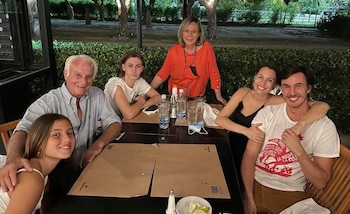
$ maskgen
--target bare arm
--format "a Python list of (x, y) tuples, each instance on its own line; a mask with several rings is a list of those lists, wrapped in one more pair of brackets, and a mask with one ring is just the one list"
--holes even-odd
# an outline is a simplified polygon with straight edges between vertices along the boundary
[(223, 104), (224, 105), (228, 104), (227, 103), (227, 101), (223, 98), (221, 94), (221, 90), (219, 89), (213, 89), (217, 100)]
[(254, 142), (253, 140), (248, 140), (247, 146), (244, 153), (241, 166), (241, 170), (242, 178), (244, 185), (245, 189), (244, 198), (244, 207), (245, 213), (256, 213), (256, 206), (254, 198), (254, 194), (253, 190), (255, 170), (255, 165), (256, 159), (261, 149), (262, 145), (262, 144)]
[(161, 99), (161, 97), (159, 93), (153, 88), (151, 88), (147, 93), (146, 95), (150, 98), (144, 103), (143, 108), (147, 108), (153, 105), (158, 105), (160, 103)]
[(282, 141), (290, 151), (292, 151), (297, 157), (304, 174), (305, 174), (306, 178), (318, 188), (321, 189), (325, 187), (331, 176), (332, 168), (334, 160), (333, 158), (314, 157), (312, 161), (306, 152), (303, 147), (300, 143), (300, 141), (298, 137), (292, 129), (288, 129), (283, 132), (282, 137)]
[(20, 181), (13, 192), (9, 192), (10, 201), (5, 214), (30, 214), (34, 211), (37, 204), (40, 199), (44, 186), (44, 180), (38, 173), (22, 172), (18, 174), (18, 180)]
[(11, 137), (9, 141), (7, 155), (7, 163), (12, 162), (15, 160), (16, 160), (21, 157), (24, 151), (26, 139), (27, 137), (27, 133), (23, 131), (16, 131)]
[(89, 163), (93, 161), (95, 157), (99, 155), (102, 151), (106, 145), (107, 145), (115, 139), (120, 134), (122, 126), (121, 124), (116, 122), (109, 125), (107, 128), (97, 140), (86, 150), (84, 154), (81, 162), (81, 166), (84, 167)]
[[(309, 101), (308, 103), (310, 107), (310, 108), (306, 115), (298, 121), (298, 123), (292, 127), (292, 129), (296, 134), (300, 134), (306, 127), (315, 121), (320, 119), (324, 117), (327, 113), (330, 107), (327, 103), (318, 101)], [(267, 105), (274, 105), (282, 103), (286, 102), (285, 101), (282, 95), (275, 95), (277, 96), (272, 96), (266, 104)]]
[(132, 119), (133, 118), (139, 114), (143, 107), (146, 102), (145, 98), (141, 96), (136, 97), (134, 101), (134, 103), (130, 104), (127, 99), (125, 94), (124, 93), (123, 89), (119, 86), (117, 86), (117, 88), (113, 98), (114, 101), (124, 118), (128, 119)]
[(257, 127), (262, 124), (259, 124), (253, 125), (252, 127), (248, 128), (235, 122), (230, 119), (230, 117), (235, 110), (242, 99), (245, 95), (250, 89), (246, 88), (241, 88), (234, 93), (229, 101), (220, 112), (217, 117), (215, 122), (220, 126), (230, 131), (242, 134), (249, 138), (257, 141), (262, 143), (263, 140), (265, 136), (265, 134)]
[(296, 134), (300, 134), (307, 126), (313, 123), (313, 122), (322, 118), (326, 115), (330, 107), (329, 106), (327, 103), (318, 101), (309, 101), (308, 103), (310, 107), (310, 108), (306, 115), (298, 121), (298, 123), (292, 127), (292, 129)]
[(24, 151), (25, 144), (27, 136), (27, 133), (23, 131), (15, 131), (17, 132), (13, 133), (9, 141), (7, 153), (7, 159), (6, 164), (0, 171), (0, 182), (1, 188), (5, 191), (9, 191), (7, 190), (13, 191), (15, 186), (17, 182), (17, 178), (16, 174), (17, 170), (18, 169), (22, 167), (26, 168), (27, 171), (32, 171), (32, 168), (31, 168), (27, 159), (22, 158), (22, 154)]
[(151, 85), (151, 87), (155, 89), (159, 87), (163, 82), (163, 81), (160, 77), (156, 75), (153, 79), (150, 85)]

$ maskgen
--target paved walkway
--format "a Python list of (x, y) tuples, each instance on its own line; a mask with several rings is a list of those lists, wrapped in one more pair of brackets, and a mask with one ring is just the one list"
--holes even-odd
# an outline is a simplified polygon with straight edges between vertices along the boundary
[[(212, 42), (214, 46), (247, 47), (260, 47), (279, 48), (316, 49), (345, 50), (350, 48), (350, 41), (346, 41), (338, 38), (333, 38), (326, 35), (315, 28), (274, 27), (258, 27), (236, 26), (217, 26), (217, 39)], [(75, 39), (73, 33), (69, 38), (84, 41), (95, 40), (103, 42), (109, 42), (137, 44), (136, 31), (136, 22), (129, 22), (128, 32), (131, 36), (127, 37), (118, 37), (119, 25), (118, 21), (100, 21), (92, 20), (91, 25), (85, 25), (85, 20), (67, 20), (51, 19), (54, 39), (67, 39), (66, 35), (62, 38), (54, 36), (61, 32), (75, 32)], [(142, 27), (142, 41), (144, 46), (160, 46), (171, 45), (175, 43), (179, 24), (163, 24), (153, 23), (151, 28)], [(96, 35), (92, 35), (91, 32), (95, 32)], [(151, 36), (157, 35), (157, 38)], [(206, 26), (203, 27), (206, 31)]]

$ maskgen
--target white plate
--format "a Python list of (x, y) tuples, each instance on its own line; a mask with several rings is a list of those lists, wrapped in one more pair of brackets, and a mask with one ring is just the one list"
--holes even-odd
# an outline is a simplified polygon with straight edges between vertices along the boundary
[(205, 206), (210, 208), (207, 214), (212, 214), (212, 208), (208, 201), (203, 198), (196, 196), (188, 196), (179, 200), (176, 205), (177, 214), (190, 214), (189, 210), (189, 206), (191, 202), (198, 202), (200, 205)]

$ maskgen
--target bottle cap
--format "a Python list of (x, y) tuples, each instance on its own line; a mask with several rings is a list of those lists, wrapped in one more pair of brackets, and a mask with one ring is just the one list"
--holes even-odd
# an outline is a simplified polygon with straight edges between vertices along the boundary
[(178, 91), (176, 86), (173, 86), (172, 91), (172, 95), (176, 95)]
[(161, 99), (164, 100), (166, 99), (166, 94), (161, 94)]

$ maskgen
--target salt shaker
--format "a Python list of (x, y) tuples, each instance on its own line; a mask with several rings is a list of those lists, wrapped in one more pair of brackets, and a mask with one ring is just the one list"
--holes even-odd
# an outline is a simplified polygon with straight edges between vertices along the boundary
[(174, 191), (172, 189), (169, 191), (168, 202), (168, 206), (166, 210), (166, 214), (176, 214), (175, 202), (175, 198)]

